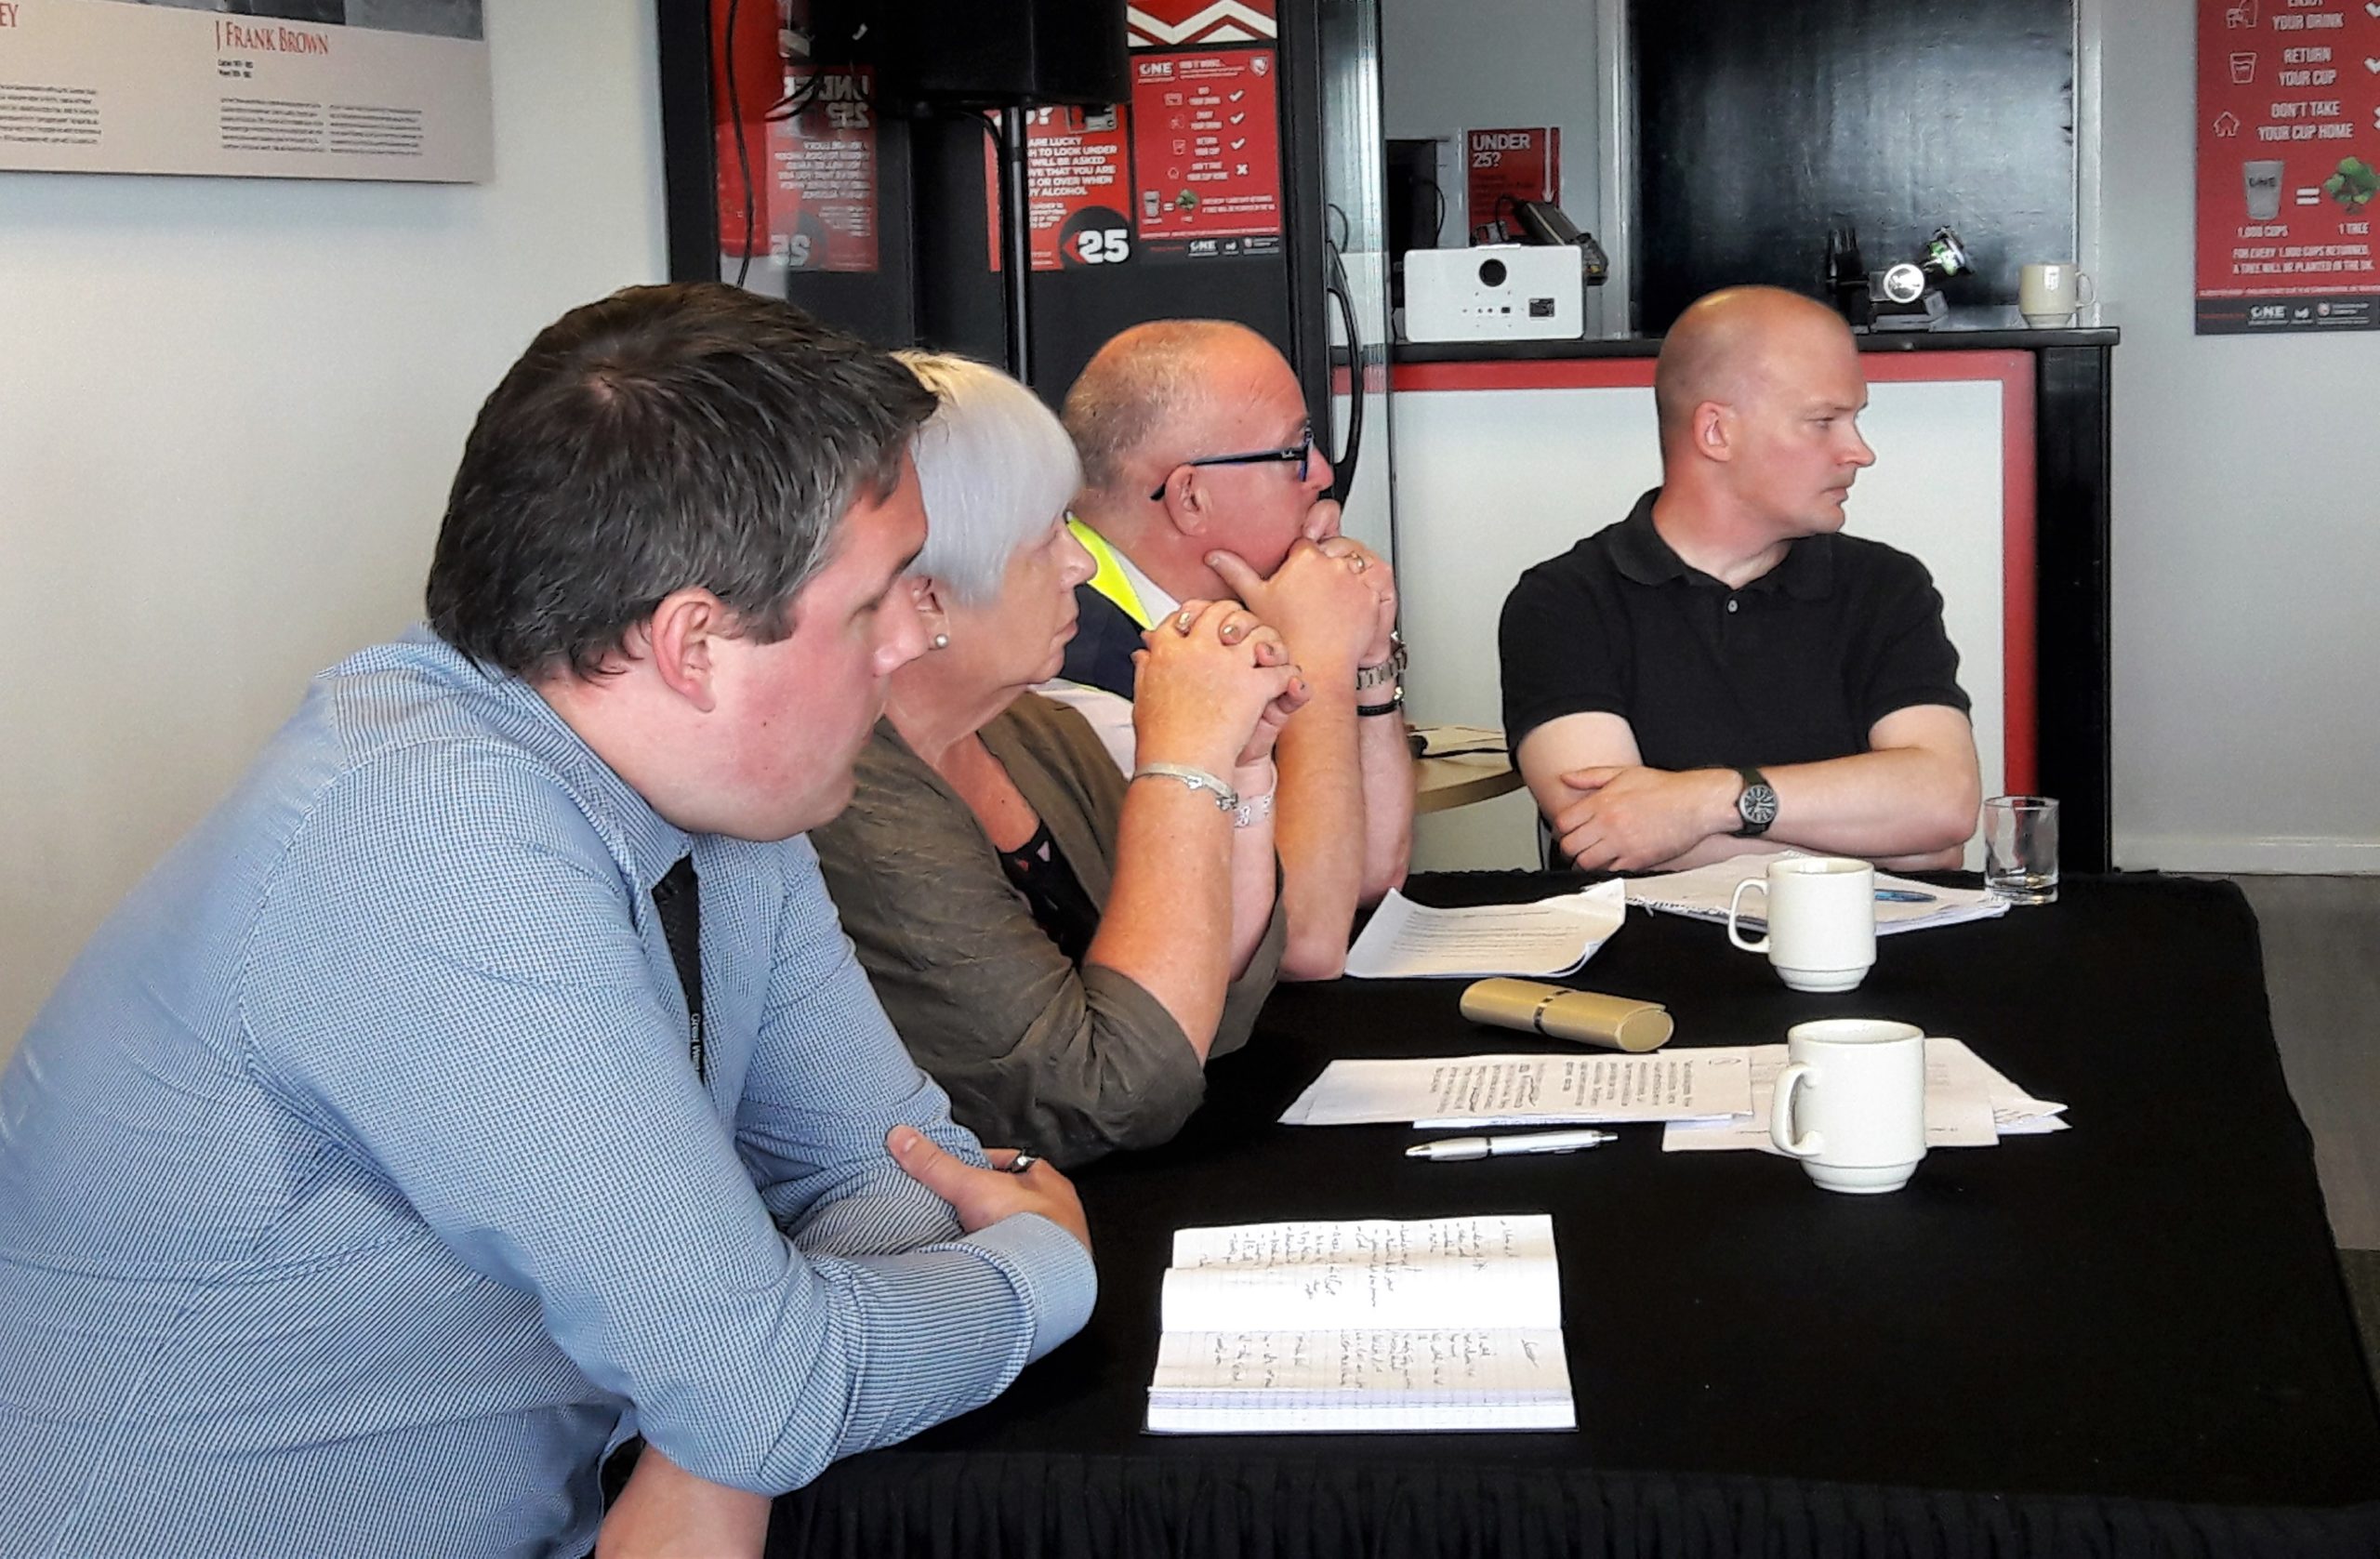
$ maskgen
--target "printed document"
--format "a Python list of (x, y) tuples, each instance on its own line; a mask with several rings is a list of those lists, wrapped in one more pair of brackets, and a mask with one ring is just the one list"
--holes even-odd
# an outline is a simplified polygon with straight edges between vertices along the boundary
[[(1724, 924), (1739, 882), (1762, 877), (1778, 852), (1752, 852), (1682, 871), (1626, 880), (1626, 902), (1638, 906)], [(1875, 931), (1880, 935), (2003, 916), (2010, 905), (1979, 889), (1960, 889), (1929, 884), (1878, 871), (1876, 877)], [(1765, 934), (1765, 894), (1748, 894), (1739, 926), (1749, 937)], [(1887, 898), (1885, 894), (1919, 895), (1910, 899)]]
[(1361, 978), (1554, 976), (1576, 971), (1623, 924), (1626, 900), (1623, 884), (1616, 880), (1574, 893), (1525, 904), (1440, 909), (1417, 905), (1392, 889), (1349, 951), (1344, 971)]
[(1746, 1048), (1673, 1048), (1640, 1054), (1551, 1055), (1492, 1055), (1412, 1060), (1336, 1060), (1283, 1114), (1281, 1124), (1316, 1126), (1407, 1122), (1436, 1128), (1670, 1120), (1747, 1115), (1753, 1109), (1750, 1053)]
[(1150, 1390), (1149, 1429), (1158, 1433), (1248, 1433), (1576, 1428), (1561, 1327), (1558, 1269), (1548, 1215), (1461, 1217), (1404, 1222), (1381, 1220), (1278, 1223), (1179, 1231), (1165, 1282), (1158, 1361)]
[[(2058, 1117), (2067, 1106), (2031, 1098), (1957, 1038), (1929, 1037), (1925, 1041), (1926, 1065), (1925, 1109), (1928, 1149), (1994, 1146), (2003, 1135), (2046, 1133), (2069, 1129)], [(1749, 1115), (1721, 1121), (1673, 1122), (1664, 1132), (1663, 1152), (1749, 1150), (1778, 1154), (1770, 1136), (1771, 1107), (1775, 1080), (1788, 1064), (1788, 1046), (1779, 1043), (1749, 1049), (1752, 1109)]]

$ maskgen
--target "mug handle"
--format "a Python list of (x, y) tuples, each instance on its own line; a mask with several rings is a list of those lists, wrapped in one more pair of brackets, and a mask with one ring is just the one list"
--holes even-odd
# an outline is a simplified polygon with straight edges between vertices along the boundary
[(1813, 1069), (1807, 1064), (1796, 1063), (1786, 1067), (1777, 1077), (1772, 1097), (1770, 1136), (1773, 1145), (1780, 1152), (1798, 1158), (1812, 1157), (1825, 1150), (1823, 1137), (1816, 1132), (1805, 1132), (1796, 1138), (1792, 1130), (1792, 1113), (1794, 1097), (1801, 1084)]
[(1770, 945), (1769, 938), (1765, 933), (1758, 942), (1748, 941), (1739, 933), (1739, 923), (1741, 898), (1748, 890), (1758, 889), (1763, 894), (1765, 910), (1768, 903), (1766, 881), (1764, 877), (1740, 880), (1731, 897), (1728, 912), (1727, 928), (1730, 942), (1738, 948), (1757, 953), (1766, 953)]
[(2089, 307), (2096, 302), (2096, 284), (2091, 276), (2078, 269), (2076, 272), (2078, 307)]

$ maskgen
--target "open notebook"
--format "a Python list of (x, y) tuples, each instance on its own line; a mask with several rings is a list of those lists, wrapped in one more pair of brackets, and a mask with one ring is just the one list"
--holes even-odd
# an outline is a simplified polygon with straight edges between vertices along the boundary
[(1395, 1222), (1377, 1220), (1262, 1224), (1179, 1231), (1165, 1280), (1158, 1362), (1150, 1391), (1149, 1430), (1158, 1433), (1255, 1433), (1573, 1429), (1575, 1414), (1560, 1323), (1559, 1276), (1549, 1216), (1539, 1214)]

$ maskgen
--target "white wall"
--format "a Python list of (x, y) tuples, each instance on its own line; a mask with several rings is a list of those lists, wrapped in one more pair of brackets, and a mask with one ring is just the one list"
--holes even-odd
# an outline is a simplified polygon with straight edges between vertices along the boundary
[(90, 931), (158, 855), (223, 794), (319, 667), (417, 615), (421, 582), (460, 443), (479, 403), (534, 332), (571, 305), (665, 271), (653, 0), (497, 3), (487, 7), (495, 93), (496, 178), (476, 187), (0, 173), (0, 1056), (5, 1056)]
[(2103, 93), (2096, 243), (2105, 321), (2123, 330), (2115, 357), (2113, 564), (2114, 827), (2117, 862), (2126, 867), (2265, 871), (2380, 871), (2380, 614), (2372, 604), (2380, 577), (2380, 490), (2369, 469), (2375, 403), (2380, 403), (2380, 335), (2197, 337), (2191, 335), (2195, 7), (2096, 0), (2084, 7), (2085, 48), (2096, 42)]

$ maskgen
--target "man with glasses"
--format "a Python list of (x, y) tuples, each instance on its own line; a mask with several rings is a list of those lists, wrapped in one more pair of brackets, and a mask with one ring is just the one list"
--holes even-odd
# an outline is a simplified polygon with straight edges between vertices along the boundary
[(1394, 578), (1386, 563), (1340, 529), (1340, 505), (1325, 496), (1334, 472), (1315, 440), (1302, 390), (1287, 361), (1260, 334), (1234, 323), (1192, 320), (1153, 322), (1126, 330), (1101, 349), (1070, 390), (1063, 414), (1086, 471), (1070, 524), (1098, 567), (1077, 593), (1080, 620), (1059, 681), (1041, 690), (1084, 713), (1127, 773), (1131, 773), (1133, 656), (1145, 631), (1193, 601), (1236, 598), (1279, 632), (1314, 685), (1314, 697), (1285, 729), (1276, 746), (1276, 825), (1289, 941), (1281, 964), (1284, 978), (1334, 978), (1342, 969), (1355, 911), (1403, 880), (1411, 839), (1412, 775), (1403, 720)]

